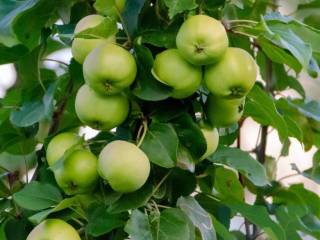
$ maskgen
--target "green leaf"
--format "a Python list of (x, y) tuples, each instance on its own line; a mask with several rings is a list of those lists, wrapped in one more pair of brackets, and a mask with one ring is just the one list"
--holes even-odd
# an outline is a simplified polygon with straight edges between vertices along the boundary
[(29, 169), (35, 166), (36, 162), (36, 156), (35, 152), (31, 152), (31, 153), (25, 155), (21, 155), (11, 154), (7, 152), (3, 152), (1, 153), (0, 154), (0, 167), (6, 169), (11, 172), (19, 171), (23, 172), (27, 169)]
[(217, 234), (220, 237), (217, 239), (230, 240), (237, 240), (237, 238), (233, 235), (230, 232), (226, 227), (222, 224), (213, 216), (211, 216), (213, 223), (214, 226), (216, 230)]
[(171, 121), (178, 135), (180, 141), (188, 150), (191, 154), (196, 160), (200, 159), (205, 152), (206, 150), (206, 141), (198, 124), (194, 122), (194, 121), (190, 115), (186, 113), (183, 113)]
[(28, 49), (23, 45), (22, 44), (16, 45), (12, 47), (7, 47), (0, 43), (0, 53), (1, 57), (0, 60), (0, 64), (2, 64), (14, 62), (18, 61), (20, 58), (28, 53)]
[(38, 122), (43, 119), (43, 116), (44, 110), (42, 102), (36, 101), (38, 102), (31, 102), (25, 103), (19, 110), (11, 112), (10, 120), (13, 124), (19, 127), (25, 127), (30, 126), (35, 123)]
[(130, 236), (132, 240), (152, 240), (152, 234), (149, 222), (148, 216), (136, 209), (137, 210), (132, 211), (132, 212), (131, 216), (124, 229)]
[(216, 235), (214, 227), (210, 216), (200, 205), (194, 198), (189, 196), (190, 197), (180, 197), (177, 202), (177, 206), (188, 216), (191, 221), (199, 230), (201, 234), (203, 240), (214, 240), (216, 239)]
[(186, 215), (180, 210), (175, 208), (170, 208), (172, 209), (167, 209), (162, 212), (161, 212), (159, 229), (157, 229), (158, 233), (158, 235), (155, 239), (162, 240), (179, 240), (183, 239), (186, 240), (190, 240), (194, 239), (194, 229), (192, 229), (188, 221), (189, 221)]
[(215, 153), (208, 158), (211, 162), (220, 164), (224, 164), (231, 167), (235, 169), (248, 178), (254, 185), (259, 186), (264, 186), (269, 184), (266, 174), (265, 168), (255, 159), (250, 156), (249, 153), (241, 151), (240, 149), (226, 147), (220, 146)]
[(54, 110), (54, 93), (57, 86), (56, 82), (50, 86), (43, 97), (42, 101), (28, 102), (22, 105), (19, 110), (13, 111), (12, 111), (10, 116), (10, 120), (15, 126), (22, 127), (27, 127), (32, 125), (45, 119), (50, 120)]
[(118, 32), (117, 23), (116, 19), (111, 17), (106, 17), (101, 23), (94, 27), (86, 29), (80, 32), (75, 35), (75, 38), (93, 39), (102, 38), (107, 38), (111, 36), (116, 34)]
[(320, 121), (320, 103), (316, 101), (312, 100), (310, 101), (306, 100), (301, 102), (302, 101), (297, 102), (289, 101), (289, 105), (290, 104), (295, 107), (305, 116), (309, 118), (311, 118), (317, 121)]
[(286, 240), (285, 232), (284, 232), (283, 228), (270, 218), (269, 214), (266, 209), (265, 207), (256, 205), (250, 205), (239, 201), (234, 199), (229, 198), (229, 199), (224, 200), (223, 204), (227, 205), (229, 208), (236, 212), (239, 212), (242, 216), (246, 218), (251, 222), (259, 227), (264, 230), (266, 234), (271, 238), (269, 239), (280, 240)]
[(60, 211), (73, 206), (79, 205), (78, 196), (73, 196), (75, 197), (67, 198), (63, 199), (61, 202), (54, 207), (49, 209), (44, 210), (33, 215), (28, 218), (30, 222), (31, 222), (36, 225), (40, 223), (45, 219), (52, 213)]
[(60, 193), (58, 189), (53, 186), (49, 184), (34, 181), (29, 184), (28, 184), (20, 191), (12, 195), (14, 200), (20, 207), (31, 210), (40, 210), (54, 206), (58, 204), (62, 199), (61, 193)]
[(98, 205), (94, 205), (89, 208), (88, 213), (88, 224), (86, 227), (88, 234), (93, 235), (91, 236), (97, 237), (107, 233), (113, 230), (114, 229), (121, 227), (125, 224), (125, 220), (126, 214), (110, 214), (105, 206)]
[(178, 144), (178, 138), (173, 128), (170, 124), (166, 124), (162, 123), (152, 122), (150, 126), (142, 143), (141, 148), (147, 155), (150, 161), (162, 167), (168, 168), (172, 168), (176, 165)]
[(285, 141), (288, 136), (288, 129), (285, 121), (283, 117), (278, 112), (274, 102), (273, 98), (270, 96), (257, 85), (255, 85), (248, 95), (245, 106), (245, 115), (253, 118), (254, 120), (263, 125), (270, 125), (277, 129), (280, 137), (281, 141)]
[(124, 10), (122, 14), (123, 19), (126, 26), (131, 37), (132, 36), (133, 36), (137, 30), (138, 26), (138, 21), (140, 13), (145, 3), (145, 0), (129, 0), (131, 1), (126, 1), (126, 5)]
[(188, 10), (192, 10), (198, 7), (198, 5), (195, 0), (164, 0), (164, 1), (166, 5), (169, 9), (169, 16), (171, 20), (176, 14), (181, 13)]
[(233, 170), (222, 167), (218, 167), (215, 169), (214, 176), (214, 186), (217, 191), (221, 194), (221, 198), (226, 198), (231, 197), (239, 200), (242, 201), (244, 200), (244, 190), (239, 180), (238, 174)]
[(264, 53), (273, 61), (280, 64), (284, 64), (289, 66), (290, 68), (294, 69), (295, 72), (300, 72), (302, 68), (301, 64), (291, 55), (288, 52), (281, 48), (270, 42), (266, 39), (260, 36), (257, 40), (258, 43), (261, 47)]
[(197, 184), (197, 182), (194, 174), (188, 171), (183, 170), (178, 168), (174, 168), (169, 176), (167, 182), (166, 180), (167, 186), (167, 194), (168, 192), (170, 202), (175, 203), (179, 197), (183, 196), (187, 196), (191, 194), (195, 191)]
[[(22, 43), (30, 49), (32, 49), (39, 44), (42, 29), (50, 18), (53, 16), (52, 14), (56, 9), (57, 4), (53, 1), (48, 2), (44, 0), (27, 0), (13, 4), (8, 2), (6, 3), (0, 3), (5, 5), (2, 7), (6, 10), (2, 12), (0, 24), (0, 42), (9, 47)], [(28, 24), (24, 23), (28, 22)]]
[(135, 44), (134, 48), (138, 64), (138, 73), (137, 80), (135, 83), (133, 90), (133, 94), (139, 98), (144, 100), (151, 101), (157, 101), (165, 99), (169, 97), (171, 93), (172, 89), (163, 84), (156, 80), (152, 74), (151, 75), (151, 70), (153, 66), (153, 57), (151, 51), (146, 47), (142, 45)]
[(125, 194), (123, 194), (120, 198), (120, 199), (113, 203), (109, 206), (108, 211), (112, 213), (118, 213), (126, 211), (131, 209), (135, 209), (145, 205), (150, 198), (152, 194), (153, 189), (151, 185), (147, 184), (137, 191), (131, 193)]
[(96, 0), (94, 4), (94, 7), (96, 10), (100, 15), (113, 16), (117, 16), (117, 12), (120, 11), (120, 10), (116, 8), (116, 0)]

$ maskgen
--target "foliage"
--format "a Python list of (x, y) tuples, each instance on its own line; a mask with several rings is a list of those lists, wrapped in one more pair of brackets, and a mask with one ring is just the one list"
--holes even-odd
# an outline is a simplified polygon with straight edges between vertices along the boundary
[[(77, 229), (83, 239), (112, 239), (155, 240), (193, 239), (213, 240), (256, 239), (261, 235), (273, 240), (302, 239), (301, 233), (320, 239), (320, 197), (299, 184), (286, 187), (271, 174), (276, 168), (275, 160), (266, 155), (266, 145), (269, 129), (277, 131), (282, 147), (281, 157), (287, 155), (287, 150), (293, 138), (300, 142), (306, 150), (320, 147), (320, 103), (306, 97), (306, 93), (298, 78), (303, 71), (315, 78), (319, 73), (320, 56), (319, 1), (300, 1), (294, 14), (285, 16), (278, 12), (276, 0), (238, 0), (127, 0), (121, 16), (113, 16), (118, 11), (113, 0), (86, 1), (82, 0), (27, 0), (23, 1), (0, 1), (0, 64), (13, 63), (17, 72), (17, 81), (0, 102), (0, 240), (24, 240), (33, 227), (47, 218), (59, 218), (69, 222)], [(59, 73), (44, 64), (52, 52), (70, 47), (73, 37), (89, 39), (108, 37), (116, 33), (117, 43), (131, 51), (137, 63), (138, 74), (134, 83), (127, 92), (131, 105), (129, 117), (115, 131), (102, 132), (85, 143), (96, 156), (106, 144), (114, 140), (124, 140), (138, 143), (151, 162), (151, 172), (146, 184), (134, 193), (116, 193), (101, 178), (92, 193), (68, 196), (58, 187), (52, 172), (45, 160), (45, 151), (50, 140), (58, 133), (68, 131), (78, 132), (83, 125), (76, 116), (74, 106), (76, 92), (84, 82), (81, 65), (74, 60), (66, 63), (59, 62)], [(205, 152), (206, 142), (200, 128), (199, 113), (203, 117), (208, 90), (200, 88), (190, 97), (183, 99), (170, 98), (172, 89), (156, 80), (151, 71), (156, 54), (168, 48), (175, 48), (175, 39), (178, 29), (187, 17), (202, 13), (221, 20), (227, 32), (231, 46), (245, 49), (255, 58), (261, 77), (247, 96), (242, 119), (233, 126), (219, 129), (220, 141), (217, 151), (202, 162), (197, 161)], [(250, 117), (261, 126), (261, 132), (257, 147), (250, 152), (243, 151), (239, 140), (236, 149), (233, 144), (240, 136), (240, 129), (244, 121)], [(73, 35), (75, 25), (81, 18), (96, 12), (103, 15), (110, 15), (100, 25)], [(296, 170), (300, 174), (320, 184), (319, 149), (314, 156), (313, 167), (304, 171)], [(239, 214), (245, 219), (246, 231), (230, 231), (230, 219)], [(255, 196), (255, 202), (251, 205), (245, 201), (245, 188)], [(286, 97), (282, 92), (289, 89), (297, 92), (297, 98)]]

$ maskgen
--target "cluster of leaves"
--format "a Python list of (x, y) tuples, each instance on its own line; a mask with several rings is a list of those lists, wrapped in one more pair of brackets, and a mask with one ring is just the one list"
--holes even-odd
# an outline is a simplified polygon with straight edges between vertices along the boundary
[[(141, 146), (152, 163), (152, 173), (146, 185), (137, 192), (126, 194), (115, 193), (102, 182), (94, 194), (69, 197), (62, 194), (46, 164), (44, 150), (49, 140), (59, 132), (76, 129), (82, 126), (74, 112), (75, 91), (83, 84), (82, 67), (73, 60), (69, 63), (60, 63), (59, 72), (45, 67), (44, 62), (51, 61), (48, 56), (55, 51), (69, 47), (73, 37), (74, 25), (83, 17), (92, 13), (108, 14), (113, 0), (98, 0), (94, 2), (82, 0), (28, 0), (24, 1), (2, 1), (0, 9), (0, 64), (13, 63), (17, 72), (17, 81), (0, 102), (0, 239), (11, 240), (24, 240), (34, 225), (48, 217), (61, 218), (73, 224), (86, 239), (124, 239), (129, 236), (133, 239), (254, 239), (263, 234), (275, 240), (301, 239), (301, 233), (320, 239), (320, 197), (298, 184), (286, 187), (277, 182), (273, 174), (276, 170), (275, 159), (265, 154), (267, 131), (271, 128), (276, 130), (283, 145), (280, 157), (287, 156), (292, 137), (301, 142), (306, 150), (320, 146), (320, 103), (306, 98), (304, 89), (298, 80), (298, 74), (304, 70), (314, 77), (319, 74), (320, 54), (320, 30), (316, 29), (319, 21), (319, 0), (300, 5), (293, 17), (283, 16), (274, 11), (277, 6), (273, 1), (237, 0), (226, 1), (222, 0), (128, 0), (121, 18), (122, 27), (117, 34), (117, 40), (133, 51), (138, 64), (138, 77), (132, 89), (130, 118), (113, 133), (102, 132), (89, 141), (91, 149), (96, 154), (110, 141), (117, 139), (135, 141), (141, 125), (148, 123), (148, 130)], [(222, 20), (227, 30), (231, 45), (245, 49), (254, 56), (260, 69), (262, 81), (256, 84), (247, 97), (244, 120), (249, 116), (261, 125), (261, 142), (251, 154), (240, 149), (230, 147), (238, 137), (241, 124), (220, 130), (220, 145), (217, 152), (196, 166), (194, 159), (198, 159), (205, 152), (206, 143), (196, 122), (196, 113), (203, 112), (204, 90), (187, 99), (181, 100), (168, 99), (171, 90), (155, 80), (150, 72), (155, 54), (166, 48), (174, 48), (177, 30), (186, 17), (198, 13), (203, 13)], [(92, 38), (109, 36), (117, 30), (116, 23), (109, 20), (83, 33), (81, 37)], [(303, 171), (296, 169), (298, 173), (320, 184), (320, 152), (315, 153), (313, 168)], [(246, 226), (253, 225), (251, 232), (230, 231), (230, 220), (238, 214), (246, 219)], [(257, 197), (251, 206), (245, 200), (245, 187)], [(295, 90), (300, 97), (294, 99), (285, 97), (281, 92), (288, 89)]]

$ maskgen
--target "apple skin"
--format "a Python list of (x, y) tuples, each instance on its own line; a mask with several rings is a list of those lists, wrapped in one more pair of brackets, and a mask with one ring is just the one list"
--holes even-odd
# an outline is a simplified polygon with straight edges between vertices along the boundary
[(204, 160), (205, 159), (215, 152), (218, 146), (219, 142), (219, 134), (217, 128), (213, 128), (210, 126), (205, 126), (201, 128), (201, 130), (206, 140), (207, 145), (207, 149), (206, 151), (200, 159), (200, 161)]
[(80, 142), (80, 137), (74, 133), (70, 132), (65, 132), (59, 134), (52, 138), (47, 147), (46, 152), (46, 158), (49, 166), (51, 166), (63, 156), (66, 150), (67, 150), (76, 144)]
[(121, 140), (117, 140), (110, 143), (104, 147), (99, 156), (98, 165), (98, 171), (100, 175), (103, 179), (107, 180), (113, 190), (119, 192), (126, 193), (135, 191), (142, 187), (147, 180), (150, 172), (150, 163), (148, 158), (144, 152), (134, 144)]
[(110, 44), (105, 44), (94, 49), (87, 57), (84, 62), (83, 67), (83, 72), (86, 83), (93, 89), (98, 93), (106, 95), (116, 94), (120, 92), (131, 85), (135, 79), (137, 72), (137, 68), (136, 63), (134, 58), (128, 51), (121, 47), (117, 45), (109, 43)]
[[(112, 42), (115, 42), (116, 40), (115, 36), (111, 36), (107, 38), (92, 39), (76, 38), (75, 37), (72, 43), (72, 49), (71, 47), (72, 54), (75, 60), (81, 64), (83, 63), (87, 55), (95, 48), (104, 44)], [(105, 19), (104, 17), (99, 15), (93, 14), (94, 15), (89, 15), (81, 19), (76, 25), (74, 33), (76, 34), (89, 28), (91, 28), (95, 27), (101, 23)]]
[(202, 72), (201, 67), (192, 65), (188, 62), (182, 57), (177, 49), (169, 49), (157, 54), (154, 62), (152, 72), (155, 78), (159, 81), (173, 88), (173, 93), (172, 91), (171, 97), (179, 99), (185, 98), (191, 96), (197, 89), (201, 82), (202, 78)]
[(66, 157), (61, 165), (54, 169), (54, 175), (58, 185), (67, 195), (71, 195), (85, 193), (93, 190), (96, 184), (98, 179), (97, 166), (97, 159), (95, 155), (88, 150), (81, 149), (83, 150), (76, 150)]
[(239, 48), (229, 48), (221, 60), (217, 64), (208, 66), (205, 67), (204, 78), (205, 85), (206, 85), (210, 92), (216, 96), (228, 98), (241, 98), (246, 95), (247, 95), (253, 86), (256, 80), (257, 74), (257, 69), (256, 64), (254, 60), (250, 54), (244, 50)]
[(241, 119), (243, 112), (245, 100), (245, 97), (241, 98), (234, 99), (230, 99), (220, 98), (215, 96), (211, 94), (209, 94), (206, 104), (206, 113), (208, 118), (213, 126), (218, 127), (227, 127), (238, 122)]
[(211, 17), (204, 15), (196, 15), (189, 18), (183, 23), (178, 32), (176, 39), (176, 44), (179, 51), (186, 60), (195, 65), (203, 65), (212, 64), (218, 61), (227, 49), (229, 43), (228, 39), (227, 34), (224, 27), (221, 22)]
[(112, 95), (101, 95), (97, 93), (87, 85), (85, 84), (78, 90), (75, 101), (75, 107), (76, 113), (79, 119), (85, 124), (95, 129), (107, 131), (119, 125), (124, 122), (128, 115), (129, 111), (129, 102), (126, 96), (122, 94)]
[(42, 222), (33, 229), (29, 234), (26, 240), (77, 240), (81, 240), (81, 239), (78, 233), (71, 225), (64, 221), (59, 219), (47, 219)]

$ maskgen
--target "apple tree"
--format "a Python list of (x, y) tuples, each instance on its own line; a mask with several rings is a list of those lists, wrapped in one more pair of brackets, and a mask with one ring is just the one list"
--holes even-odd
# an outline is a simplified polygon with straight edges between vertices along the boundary
[[(300, 169), (292, 164), (295, 173), (320, 185), (320, 103), (309, 97), (300, 81), (302, 73), (316, 79), (319, 73), (320, 55), (320, 4), (318, 0), (296, 1), (296, 10), (288, 16), (279, 10), (284, 1), (264, 0), (60, 0), (54, 1), (42, 0), (0, 1), (0, 64), (12, 64), (17, 74), (16, 81), (0, 101), (0, 240), (80, 240), (108, 239), (159, 240), (227, 240), (246, 239), (299, 240), (308, 235), (311, 239), (320, 239), (320, 197), (301, 183), (286, 185), (276, 175), (278, 164), (288, 155), (291, 141), (299, 141), (305, 151), (316, 148), (311, 169)], [(244, 150), (241, 139), (249, 138), (244, 126), (249, 120), (259, 126), (258, 139), (247, 139), (256, 146), (248, 152)], [(279, 157), (269, 156), (266, 150), (269, 143), (271, 130), (277, 133), (281, 150)], [(55, 55), (60, 49), (72, 54), (70, 61), (60, 61)], [(243, 222), (236, 230), (231, 223), (236, 218)], [(83, 133), (96, 129), (94, 136)], [(56, 63), (53, 69), (48, 63)], [(295, 94), (288, 95), (288, 89)]]

